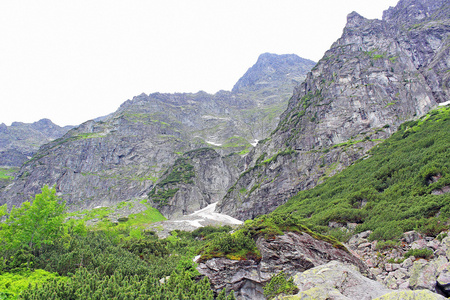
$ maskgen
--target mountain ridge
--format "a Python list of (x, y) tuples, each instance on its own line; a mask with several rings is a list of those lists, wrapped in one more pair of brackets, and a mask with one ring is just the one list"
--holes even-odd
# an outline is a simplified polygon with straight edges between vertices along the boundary
[[(37, 191), (43, 184), (55, 185), (58, 192), (67, 202), (72, 209), (111, 205), (124, 200), (146, 197), (161, 177), (185, 152), (201, 148), (211, 148), (222, 157), (216, 162), (220, 165), (229, 163), (226, 156), (234, 152), (240, 153), (239, 158), (247, 153), (255, 141), (264, 138), (276, 125), (278, 116), (284, 110), (295, 83), (280, 75), (270, 80), (281, 83), (268, 86), (260, 86), (247, 92), (234, 93), (229, 91), (220, 91), (212, 95), (205, 92), (168, 94), (158, 93), (147, 95), (143, 93), (124, 102), (117, 111), (96, 121), (88, 121), (71, 130), (63, 137), (44, 145), (35, 156), (23, 165), (12, 184), (3, 190), (1, 203), (8, 203), (8, 207), (19, 204)], [(288, 64), (285, 56), (271, 55), (271, 59), (279, 62), (274, 64), (281, 68)], [(207, 195), (198, 195), (194, 200), (201, 204), (200, 209), (210, 203), (200, 199), (215, 199)], [(290, 70), (308, 68), (302, 64), (286, 67)], [(216, 174), (225, 175), (216, 167)], [(310, 68), (314, 64), (306, 60)], [(198, 172), (210, 172), (203, 169)]]

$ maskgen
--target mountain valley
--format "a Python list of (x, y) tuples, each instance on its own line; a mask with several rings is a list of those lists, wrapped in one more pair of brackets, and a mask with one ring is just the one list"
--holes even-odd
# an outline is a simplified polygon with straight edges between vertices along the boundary
[(123, 103), (113, 114), (72, 127), (60, 127), (45, 119), (32, 124), (0, 125), (0, 158), (4, 168), (0, 169), (0, 299), (401, 299), (447, 299), (450, 295), (450, 6), (449, 0), (400, 0), (397, 5), (386, 10), (381, 20), (367, 19), (355, 12), (349, 14), (342, 35), (317, 63), (293, 55), (261, 54), (256, 62), (237, 82), (231, 91), (139, 95)]

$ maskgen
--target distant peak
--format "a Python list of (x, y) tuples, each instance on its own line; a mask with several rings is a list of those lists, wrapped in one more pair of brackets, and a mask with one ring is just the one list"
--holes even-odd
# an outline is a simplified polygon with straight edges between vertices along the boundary
[(258, 58), (256, 63), (250, 68), (247, 71), (238, 81), (233, 88), (231, 92), (238, 92), (244, 89), (259, 89), (275, 83), (276, 82), (280, 83), (291, 79), (287, 79), (287, 76), (299, 76), (304, 75), (316, 64), (313, 61), (299, 57), (298, 55), (292, 54), (285, 54), (281, 55), (270, 53), (262, 53)]
[(43, 119), (38, 120), (40, 121), (34, 122), (37, 124), (48, 125), (52, 125), (54, 124), (51, 120), (47, 118), (43, 118)]

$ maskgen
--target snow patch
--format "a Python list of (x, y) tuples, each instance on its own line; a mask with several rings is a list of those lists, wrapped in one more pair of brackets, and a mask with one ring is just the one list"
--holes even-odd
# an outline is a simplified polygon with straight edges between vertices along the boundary
[(256, 146), (259, 141), (258, 139), (254, 139), (254, 142), (252, 143), (250, 143), (253, 147), (257, 147)]
[(203, 115), (201, 118), (208, 120), (223, 120), (228, 121), (231, 119), (229, 118), (218, 117), (207, 115)]
[(217, 143), (210, 141), (205, 141), (206, 143), (216, 146), (222, 146), (222, 144)]
[(450, 101), (445, 101), (447, 102), (439, 103), (438, 106), (445, 106), (450, 104)]
[(243, 222), (230, 216), (223, 214), (214, 212), (216, 207), (217, 203), (213, 203), (204, 208), (197, 211), (189, 215), (190, 216), (196, 216), (220, 222), (239, 225), (243, 223)]

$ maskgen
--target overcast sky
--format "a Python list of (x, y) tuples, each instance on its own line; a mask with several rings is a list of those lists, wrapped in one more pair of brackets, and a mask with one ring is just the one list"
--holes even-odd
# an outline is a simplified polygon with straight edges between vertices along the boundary
[(261, 53), (294, 54), (317, 61), (341, 34), (348, 14), (354, 10), (367, 18), (381, 18), (383, 10), (396, 5), (397, 0), (233, 0), (130, 0), (126, 1), (108, 0), (1, 0), (0, 6), (0, 122), (9, 125), (12, 121), (33, 122), (43, 118), (49, 118), (58, 125), (77, 125), (87, 120), (111, 113), (123, 102), (141, 93), (166, 92), (196, 92), (200, 90), (212, 93), (222, 90), (230, 90), (239, 78), (254, 64)]

